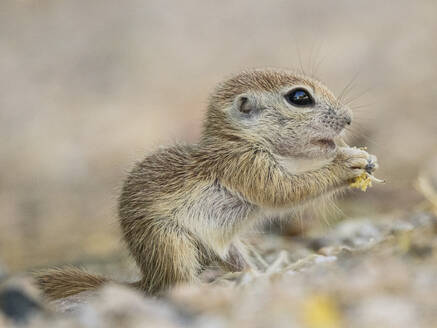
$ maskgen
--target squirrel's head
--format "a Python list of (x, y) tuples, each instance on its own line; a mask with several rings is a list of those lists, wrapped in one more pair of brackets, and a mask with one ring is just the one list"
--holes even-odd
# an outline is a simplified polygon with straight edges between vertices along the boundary
[(278, 155), (311, 158), (330, 158), (335, 152), (336, 145), (333, 139), (341, 134), (346, 126), (351, 124), (351, 113), (349, 109), (338, 101), (331, 91), (318, 81), (305, 76), (286, 71), (270, 70), (255, 70), (243, 72), (221, 83), (211, 96), (207, 116), (203, 138), (221, 141), (232, 140), (264, 145)]

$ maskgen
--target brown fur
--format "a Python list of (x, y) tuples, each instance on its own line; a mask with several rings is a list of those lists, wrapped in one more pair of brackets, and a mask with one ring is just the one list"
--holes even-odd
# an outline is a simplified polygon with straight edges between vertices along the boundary
[(46, 296), (50, 298), (55, 299), (66, 297), (85, 291), (99, 287), (109, 280), (99, 276), (90, 274), (73, 267), (67, 267), (65, 268), (53, 268), (36, 274), (38, 284), (43, 290)]
[[(195, 281), (202, 270), (209, 265), (218, 264), (231, 270), (239, 270), (250, 261), (238, 237), (247, 228), (273, 215), (290, 210), (303, 203), (345, 187), (351, 179), (363, 173), (370, 155), (360, 150), (338, 147), (334, 149), (315, 143), (319, 139), (338, 138), (351, 114), (320, 82), (287, 71), (269, 70), (254, 70), (241, 73), (219, 85), (211, 97), (202, 137), (199, 143), (194, 145), (178, 145), (160, 150), (137, 163), (125, 182), (119, 201), (120, 224), (127, 244), (142, 273), (142, 279), (134, 285), (149, 294), (155, 294), (179, 283)], [(59, 298), (102, 285), (107, 280), (72, 269), (49, 271), (39, 276), (40, 285), (51, 298)], [(284, 93), (297, 86), (308, 88), (313, 95), (316, 105), (309, 109), (295, 108), (284, 101)], [(284, 162), (294, 164), (312, 162), (306, 170), (289, 168)]]

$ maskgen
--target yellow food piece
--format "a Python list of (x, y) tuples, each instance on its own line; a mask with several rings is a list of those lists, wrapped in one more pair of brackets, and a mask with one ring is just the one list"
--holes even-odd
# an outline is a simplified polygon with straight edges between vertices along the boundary
[(397, 237), (397, 242), (399, 250), (403, 253), (407, 253), (411, 248), (412, 240), (411, 232), (410, 231), (406, 231), (401, 233)]
[(341, 321), (341, 314), (338, 307), (336, 303), (332, 298), (327, 295), (317, 295), (310, 295), (308, 298), (304, 300), (302, 312), (305, 325), (310, 328), (339, 328), (342, 326)]
[(361, 175), (355, 178), (351, 184), (350, 183), (350, 187), (360, 189), (365, 192), (367, 189), (367, 188), (372, 186), (372, 182), (368, 173), (367, 174), (366, 172)]

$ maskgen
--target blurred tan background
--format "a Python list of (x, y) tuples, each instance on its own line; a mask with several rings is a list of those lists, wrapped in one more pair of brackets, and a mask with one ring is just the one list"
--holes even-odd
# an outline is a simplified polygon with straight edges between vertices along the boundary
[(381, 168), (377, 176), (388, 180), (387, 184), (373, 188), (365, 194), (356, 191), (339, 204), (347, 216), (400, 211), (413, 207), (422, 200), (413, 185), (419, 171), (437, 151), (437, 42), (437, 3), (433, 0), (384, 2), (380, 1), (228, 1), (60, 0), (11, 1), (3, 0), (0, 4), (0, 261), (12, 272), (48, 265), (106, 258), (123, 253), (117, 224), (116, 201), (123, 178), (133, 163), (158, 146), (177, 140), (194, 142), (199, 136), (207, 96), (217, 82), (228, 75), (245, 68), (269, 66), (312, 70), (318, 66), (316, 75), (337, 94), (353, 79), (353, 87), (348, 96), (356, 110), (351, 143), (366, 146), (379, 157)]

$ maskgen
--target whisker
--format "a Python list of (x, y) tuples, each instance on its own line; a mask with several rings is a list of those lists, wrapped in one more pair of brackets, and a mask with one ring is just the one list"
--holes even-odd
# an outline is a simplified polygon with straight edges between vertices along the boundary
[(311, 76), (314, 78), (316, 77), (317, 69), (317, 65), (316, 65), (318, 61), (317, 58), (319, 58), (320, 54), (321, 46), (321, 42), (318, 43), (314, 42), (312, 47), (310, 59)]
[(315, 69), (315, 74), (317, 74), (322, 63), (326, 58), (328, 56), (324, 56), (322, 57), (321, 58), (316, 64), (315, 67), (314, 71)]
[(347, 133), (351, 136), (354, 137), (361, 138), (375, 146), (379, 146), (379, 144), (372, 139), (371, 138), (370, 136), (361, 131), (351, 130), (348, 128), (346, 128)]
[(341, 92), (338, 97), (338, 100), (341, 102), (346, 94), (346, 93), (350, 91), (350, 89), (360, 74), (360, 72), (356, 72), (358, 73), (355, 73), (351, 80), (347, 83)]
[(359, 105), (349, 106), (351, 109), (356, 110), (354, 109), (366, 108), (374, 106), (377, 103), (375, 102), (371, 103), (368, 103)]
[(314, 48), (315, 44), (313, 43), (312, 43), (309, 56), (308, 57), (309, 71), (310, 77), (314, 77), (313, 73), (313, 60)]
[(323, 46), (323, 42), (324, 41), (320, 40), (316, 49), (316, 52), (314, 58), (313, 57), (312, 73), (315, 77), (318, 74), (319, 68), (321, 64), (324, 60), (326, 58), (326, 54), (325, 56), (321, 56), (321, 54)]
[(371, 90), (373, 89), (369, 87), (369, 88), (366, 89), (362, 92), (356, 96), (352, 98), (347, 99), (347, 101), (345, 101), (344, 105), (346, 105), (350, 104), (354, 101), (355, 101), (364, 95), (370, 92), (370, 90)]
[(298, 60), (300, 68), (301, 73), (302, 75), (306, 75), (305, 72), (302, 61), (302, 59), (299, 47), (296, 41), (295, 45), (296, 47), (296, 51), (298, 56)]

